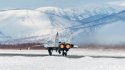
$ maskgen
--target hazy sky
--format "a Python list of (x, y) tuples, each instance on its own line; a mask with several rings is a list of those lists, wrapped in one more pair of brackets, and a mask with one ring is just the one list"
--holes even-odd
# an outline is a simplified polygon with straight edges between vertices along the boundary
[(117, 4), (124, 5), (125, 7), (125, 0), (0, 0), (0, 9), (4, 9), (19, 8), (36, 8), (48, 6), (53, 6), (65, 8), (69, 7), (67, 8), (72, 7), (81, 7), (87, 4), (98, 4), (96, 5), (100, 4), (101, 5), (106, 3), (111, 4)]

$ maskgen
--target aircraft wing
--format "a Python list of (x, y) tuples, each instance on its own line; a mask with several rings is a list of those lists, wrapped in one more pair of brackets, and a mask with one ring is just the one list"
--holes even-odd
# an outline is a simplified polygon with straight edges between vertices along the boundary
[(73, 48), (78, 48), (78, 45), (74, 45)]
[(44, 44), (44, 46), (45, 48), (50, 47), (55, 47), (55, 45), (53, 44)]

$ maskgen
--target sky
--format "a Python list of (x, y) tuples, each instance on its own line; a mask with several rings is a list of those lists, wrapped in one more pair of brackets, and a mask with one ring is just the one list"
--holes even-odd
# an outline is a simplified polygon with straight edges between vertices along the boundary
[(77, 7), (81, 7), (88, 4), (92, 4), (101, 5), (105, 4), (118, 5), (125, 6), (125, 0), (0, 0), (0, 9), (7, 9), (22, 8), (28, 8), (35, 9), (33, 8), (46, 7), (51, 6), (55, 7), (68, 8)]

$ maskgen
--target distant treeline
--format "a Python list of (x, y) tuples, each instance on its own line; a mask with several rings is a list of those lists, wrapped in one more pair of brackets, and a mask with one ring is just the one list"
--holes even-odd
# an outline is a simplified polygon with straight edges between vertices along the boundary
[(0, 44), (0, 49), (16, 49), (20, 50), (24, 49), (28, 50), (33, 49), (44, 49), (43, 46), (43, 44), (41, 43), (25, 43), (21, 44)]
[[(35, 49), (33, 50), (38, 49), (36, 50), (41, 49), (47, 49), (45, 48), (44, 48), (43, 43), (24, 43), (20, 44), (0, 44), (0, 49), (14, 49), (23, 50), (21, 49), (26, 50)], [(86, 44), (78, 45), (79, 48), (94, 49), (125, 49), (125, 43), (120, 43), (122, 44)]]
[(90, 49), (88, 48), (93, 49), (125, 49), (125, 44), (123, 43), (121, 44), (89, 44), (79, 45), (80, 48), (85, 48)]

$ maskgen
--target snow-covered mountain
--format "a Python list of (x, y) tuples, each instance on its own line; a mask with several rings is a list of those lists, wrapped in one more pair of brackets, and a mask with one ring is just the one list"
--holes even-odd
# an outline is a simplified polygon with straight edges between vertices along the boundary
[[(84, 9), (84, 8), (72, 8), (72, 9), (63, 9), (63, 8), (57, 8), (57, 7), (42, 7), (37, 9), (33, 9), (32, 11), (31, 9), (14, 9), (14, 10), (6, 10), (6, 11), (0, 11), (0, 17), (2, 18), (0, 19), (0, 41), (1, 43), (25, 43), (25, 42), (45, 42), (46, 40), (52, 40), (57, 32), (59, 32), (59, 34), (66, 34), (67, 37), (64, 38), (68, 38), (68, 35), (70, 35), (71, 32), (73, 32), (73, 41), (72, 42), (74, 42), (74, 43), (94, 43), (101, 42), (103, 43), (104, 42), (106, 41), (107, 42), (107, 40), (106, 37), (110, 36), (115, 35), (115, 37), (113, 37), (111, 39), (113, 39), (113, 40), (110, 40), (109, 43), (112, 43), (113, 42), (114, 38), (116, 38), (117, 37), (117, 39), (115, 39), (115, 42), (122, 42), (123, 41), (124, 43), (125, 39), (122, 38), (123, 37), (125, 38), (124, 36), (125, 36), (125, 33), (124, 32), (120, 32), (124, 30), (125, 24), (124, 22), (125, 21), (125, 12), (124, 9), (116, 9), (116, 8), (112, 8), (112, 7), (96, 7), (96, 8), (92, 8), (91, 9), (89, 8), (89, 9)], [(111, 35), (111, 34), (109, 35), (107, 34), (107, 31), (112, 30), (112, 31), (110, 31), (111, 33), (114, 32), (114, 34)], [(116, 29), (116, 30), (119, 29), (118, 32), (114, 32), (114, 29)], [(108, 28), (112, 28), (112, 27), (115, 27), (113, 29), (110, 29), (108, 30)], [(110, 27), (107, 28), (106, 26), (108, 26), (109, 25)], [(117, 36), (117, 33), (119, 33), (119, 35)], [(119, 38), (119, 35), (120, 35), (121, 38)], [(104, 30), (106, 30), (105, 32)], [(102, 32), (103, 30), (104, 32)], [(122, 29), (121, 26), (122, 26)], [(116, 36), (115, 33), (116, 33)]]

